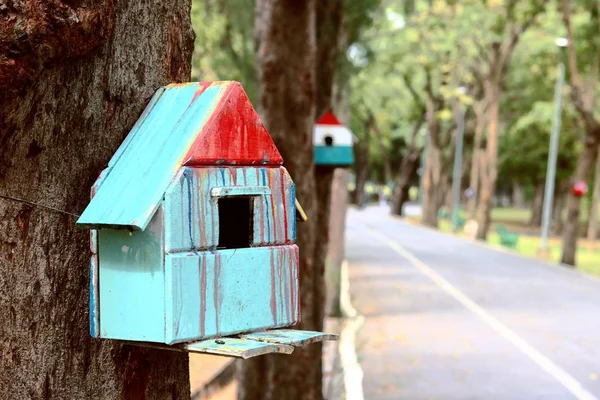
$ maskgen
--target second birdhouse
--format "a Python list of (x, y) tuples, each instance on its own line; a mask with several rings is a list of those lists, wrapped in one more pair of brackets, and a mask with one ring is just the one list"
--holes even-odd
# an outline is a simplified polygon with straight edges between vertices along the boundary
[(347, 167), (353, 164), (354, 160), (353, 149), (354, 136), (350, 130), (339, 122), (335, 116), (329, 110), (316, 122), (313, 135), (314, 153), (314, 163), (318, 166), (343, 167)]
[(90, 307), (91, 333), (94, 337), (149, 343), (185, 351), (195, 351), (246, 357), (271, 352), (291, 352), (292, 346), (334, 337), (322, 333), (291, 330), (269, 330), (293, 325), (300, 321), (298, 248), (295, 244), (297, 218), (303, 220), (304, 214), (296, 200), (294, 183), (284, 167), (282, 158), (239, 83), (235, 82), (173, 84), (159, 89), (92, 189), (92, 200), (78, 221), (79, 226), (92, 229), (91, 288)]

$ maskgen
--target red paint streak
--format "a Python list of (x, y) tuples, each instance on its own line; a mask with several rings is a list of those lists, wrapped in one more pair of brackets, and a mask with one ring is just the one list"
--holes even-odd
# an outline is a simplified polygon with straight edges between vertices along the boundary
[(246, 168), (242, 168), (243, 177), (243, 181), (244, 185), (247, 185), (247, 177), (246, 173), (247, 169)]
[(192, 97), (191, 103), (195, 102), (198, 98), (211, 84), (211, 82), (200, 82), (198, 88), (194, 94), (193, 99)]
[(228, 168), (228, 169), (231, 176), (231, 179), (233, 183), (233, 186), (237, 186), (237, 168), (231, 167)]
[(220, 298), (220, 292), (219, 287), (221, 267), (221, 255), (218, 253), (215, 254), (214, 277), (214, 289), (213, 298), (215, 310), (215, 316), (216, 332), (219, 333), (219, 320)]
[[(276, 243), (278, 242), (277, 233), (278, 219), (275, 213), (275, 203), (273, 193), (271, 193), (270, 198), (271, 209), (272, 215), (272, 225), (271, 223), (273, 230), (273, 242)], [(267, 175), (268, 187), (272, 189), (272, 169), (268, 169), (267, 171)]]
[(206, 288), (207, 280), (206, 257), (204, 254), (201, 258), (200, 285), (200, 336), (203, 337), (205, 336), (206, 300)]
[(319, 125), (338, 125), (342, 126), (342, 125), (332, 112), (329, 110), (330, 111), (326, 111), (317, 121), (316, 124)]
[(276, 292), (275, 266), (274, 254), (273, 253), (275, 250), (271, 248), (270, 251), (270, 256), (271, 278), (271, 311), (273, 320), (275, 325), (277, 325)]
[(283, 207), (284, 221), (284, 231), (285, 243), (287, 244), (291, 242), (288, 235), (288, 210), (286, 205), (286, 201), (285, 178), (285, 174), (282, 167), (279, 170), (280, 175), (281, 191), (281, 195)]
[(211, 116), (198, 134), (184, 159), (187, 166), (213, 165), (281, 165), (284, 161), (239, 82), (234, 82), (229, 84)]

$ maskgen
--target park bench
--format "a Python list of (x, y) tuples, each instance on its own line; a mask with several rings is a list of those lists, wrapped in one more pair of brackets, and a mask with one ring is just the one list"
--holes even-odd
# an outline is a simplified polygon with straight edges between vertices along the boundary
[(500, 244), (505, 247), (513, 249), (516, 248), (519, 237), (519, 234), (509, 232), (504, 225), (500, 225), (495, 229), (499, 236)]

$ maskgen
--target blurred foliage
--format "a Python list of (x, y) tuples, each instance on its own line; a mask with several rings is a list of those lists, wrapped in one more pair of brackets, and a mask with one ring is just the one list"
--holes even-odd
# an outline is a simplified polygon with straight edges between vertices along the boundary
[[(465, 155), (470, 156), (475, 114), (470, 107), (481, 101), (488, 76), (490, 50), (495, 44), (504, 42), (512, 29), (525, 21), (536, 12), (543, 11), (520, 38), (506, 76), (500, 108), (500, 179), (534, 184), (544, 180), (549, 138), (552, 122), (554, 89), (558, 62), (564, 57), (555, 44), (555, 39), (565, 34), (557, 1), (534, 0), (346, 0), (344, 4), (344, 24), (335, 85), (350, 89), (350, 127), (369, 153), (369, 164), (374, 178), (381, 180), (383, 159), (389, 159), (395, 172), (419, 122), (424, 120), (428, 93), (443, 99), (444, 107), (434, 115), (447, 128), (454, 120), (454, 107), (459, 104), (466, 109)], [(197, 35), (193, 66), (193, 80), (234, 79), (242, 82), (252, 100), (256, 103), (258, 92), (254, 48), (254, 0), (192, 0), (192, 21)], [(582, 0), (577, 2), (573, 18), (578, 58), (582, 72), (588, 71), (599, 56), (595, 50), (600, 39), (596, 0)], [(573, 171), (574, 162), (579, 151), (579, 120), (569, 101), (567, 84), (564, 95), (558, 179), (563, 179)], [(427, 131), (423, 124), (415, 139), (416, 146), (424, 146)], [(374, 119), (378, 132), (369, 120), (370, 116)]]

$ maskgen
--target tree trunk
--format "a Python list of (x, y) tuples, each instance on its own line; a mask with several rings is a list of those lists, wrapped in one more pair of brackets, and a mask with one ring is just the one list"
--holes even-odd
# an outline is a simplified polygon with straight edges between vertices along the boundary
[(348, 203), (348, 194), (346, 186), (348, 179), (348, 170), (340, 168), (335, 170), (332, 187), (331, 208), (329, 231), (329, 245), (326, 265), (327, 285), (326, 310), (328, 316), (335, 317), (342, 317), (340, 305), (340, 287), (341, 279), (340, 272), (341, 266), (345, 257), (345, 242), (344, 238), (347, 203)]
[(477, 215), (478, 231), (477, 229), (476, 239), (485, 241), (490, 226), (494, 195), (497, 181), (498, 157), (498, 128), (499, 106), (501, 90), (501, 83), (490, 80), (486, 84), (489, 95), (487, 123), (487, 143), (485, 157), (480, 173), (481, 191), (479, 207)]
[(483, 133), (485, 128), (485, 104), (483, 100), (481, 100), (474, 105), (474, 108), (476, 120), (473, 153), (471, 167), (469, 185), (473, 192), (473, 196), (469, 199), (467, 207), (470, 217), (475, 218), (479, 195), (480, 183), (480, 171), (482, 160), (482, 150), (481, 145), (483, 137)]
[[(564, 224), (563, 242), (561, 262), (564, 264), (574, 266), (576, 265), (576, 251), (577, 247), (578, 231), (580, 223), (580, 208), (581, 198), (576, 196), (570, 191), (567, 200), (567, 217)], [(597, 140), (588, 137), (585, 143), (585, 147), (579, 156), (576, 171), (571, 184), (580, 180), (587, 182), (590, 176), (594, 162), (597, 156), (598, 148)]]
[(559, 235), (562, 233), (563, 225), (563, 212), (569, 187), (568, 186), (568, 182), (559, 182), (556, 187), (554, 198), (554, 202), (552, 214), (552, 219), (551, 230), (554, 235)]
[(391, 211), (392, 215), (402, 215), (403, 206), (409, 199), (409, 194), (410, 184), (415, 176), (418, 168), (420, 159), (423, 153), (423, 147), (416, 147), (416, 139), (423, 123), (423, 121), (419, 121), (414, 124), (410, 143), (406, 152), (403, 156), (401, 162), (396, 186), (393, 195)]
[(522, 184), (518, 183), (513, 184), (512, 199), (512, 206), (516, 208), (521, 209), (525, 208), (525, 192)]
[[(332, 172), (317, 171), (318, 181), (314, 175), (312, 136), (317, 104), (322, 95), (317, 94), (317, 81), (316, 60), (317, 55), (315, 0), (292, 1), (274, 0), (257, 0), (255, 19), (259, 81), (259, 111), (266, 126), (285, 160), (286, 167), (295, 181), (297, 196), (310, 218), (306, 223), (298, 224), (297, 243), (300, 249), (300, 269), (301, 321), (297, 329), (321, 330), (323, 325), (324, 287), (324, 263), (327, 243), (320, 245), (319, 241), (326, 241), (327, 231), (317, 230), (327, 225), (329, 197), (317, 199), (317, 193), (330, 193)], [(321, 345), (313, 344), (295, 350), (290, 356), (271, 355), (241, 362), (239, 371), (238, 400), (270, 399), (322, 399), (322, 380)]]
[(545, 185), (545, 183), (539, 183), (535, 185), (533, 201), (532, 200), (531, 214), (529, 224), (531, 226), (540, 227), (542, 220)]
[(423, 193), (422, 222), (426, 225), (437, 228), (438, 226), (438, 213), (445, 200), (448, 186), (447, 182), (448, 174), (442, 167), (443, 160), (442, 150), (439, 145), (435, 140), (431, 140), (431, 128), (428, 140), (429, 140), (423, 180)]
[(595, 241), (597, 237), (598, 223), (598, 204), (600, 201), (600, 156), (596, 156), (596, 161), (594, 179), (593, 196), (592, 194), (591, 206), (588, 221), (588, 227), (587, 238), (591, 245)]
[(355, 188), (352, 194), (352, 204), (356, 205), (360, 207), (364, 206), (366, 202), (365, 185), (369, 175), (369, 131), (367, 126), (365, 133), (366, 136), (364, 141), (360, 141), (354, 146), (355, 164), (354, 162), (355, 180)]
[[(337, 168), (334, 173), (332, 188), (329, 234), (329, 245), (326, 263), (326, 314), (331, 317), (342, 317), (340, 302), (341, 266), (345, 257), (345, 226), (348, 201), (348, 194), (347, 185), (350, 171), (346, 168)], [(348, 125), (350, 120), (349, 91), (348, 81), (334, 85), (333, 106), (336, 115), (342, 123)], [(345, 49), (347, 45), (347, 32), (343, 27), (340, 36), (340, 49)]]
[(187, 354), (127, 345), (115, 341), (92, 339), (89, 333), (89, 232), (75, 229), (76, 217), (89, 202), (90, 187), (140, 115), (157, 88), (170, 82), (189, 80), (193, 41), (189, 0), (175, 0), (165, 7), (135, 2), (62, 2), (59, 7), (45, 7), (46, 2), (17, 3), (7, 11), (13, 27), (0, 32), (0, 59), (17, 61), (0, 64), (0, 195), (24, 199), (39, 205), (0, 198), (0, 355), (0, 399), (75, 399), (94, 398), (117, 399), (181, 399), (190, 397)]

